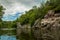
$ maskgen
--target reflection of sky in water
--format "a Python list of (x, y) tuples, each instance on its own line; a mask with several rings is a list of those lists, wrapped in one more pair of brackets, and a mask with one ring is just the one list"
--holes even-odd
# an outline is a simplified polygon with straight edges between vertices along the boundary
[(0, 35), (0, 40), (16, 40), (16, 36), (12, 36), (2, 35), (1, 37)]

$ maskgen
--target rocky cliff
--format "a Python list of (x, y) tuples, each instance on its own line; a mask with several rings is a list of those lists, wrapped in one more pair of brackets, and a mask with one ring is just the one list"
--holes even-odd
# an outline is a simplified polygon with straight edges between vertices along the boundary
[[(44, 19), (43, 19), (40, 21), (39, 19), (35, 24), (35, 26), (33, 26), (35, 29), (34, 29), (34, 34), (35, 34), (35, 36), (38, 40), (40, 40), (40, 38), (44, 40), (60, 40), (60, 13), (56, 13), (53, 10), (51, 10), (44, 16)], [(39, 36), (39, 35), (41, 35)], [(40, 33), (40, 34), (39, 34)]]
[[(20, 35), (21, 31), (25, 32), (26, 33), (32, 32), (30, 31), (32, 30), (34, 38), (36, 39), (34, 40), (60, 40), (60, 13), (55, 13), (55, 11), (51, 10), (49, 11), (48, 12), (44, 17), (44, 19), (40, 20), (41, 19), (36, 20), (36, 21), (32, 27), (30, 25), (26, 25), (28, 24), (22, 26), (19, 24), (21, 26), (18, 26), (17, 30), (18, 28), (17, 33), (18, 34)], [(29, 40), (29, 39), (28, 38), (28, 40)]]

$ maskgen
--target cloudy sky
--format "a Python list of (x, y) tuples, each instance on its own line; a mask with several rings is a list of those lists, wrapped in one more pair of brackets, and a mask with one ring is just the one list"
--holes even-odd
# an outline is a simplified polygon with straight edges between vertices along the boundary
[[(21, 13), (24, 13), (22, 12), (27, 11), (33, 7), (31, 6), (35, 6), (33, 5), (39, 6), (40, 4), (43, 0), (0, 0), (0, 4), (3, 5), (4, 8), (6, 8), (5, 13), (3, 16), (2, 20), (6, 21), (15, 20), (19, 15), (20, 17)], [(17, 16), (17, 14), (18, 14), (18, 15)]]

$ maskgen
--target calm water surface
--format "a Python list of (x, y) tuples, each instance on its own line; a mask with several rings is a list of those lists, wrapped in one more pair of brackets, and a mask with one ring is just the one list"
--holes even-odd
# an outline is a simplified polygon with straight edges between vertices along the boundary
[(0, 30), (0, 40), (17, 40), (16, 38), (16, 34), (15, 36), (16, 32), (15, 29), (11, 28), (13, 29), (2, 28), (4, 29)]
[(1, 35), (0, 38), (0, 40), (16, 40), (16, 36), (11, 36), (5, 35)]

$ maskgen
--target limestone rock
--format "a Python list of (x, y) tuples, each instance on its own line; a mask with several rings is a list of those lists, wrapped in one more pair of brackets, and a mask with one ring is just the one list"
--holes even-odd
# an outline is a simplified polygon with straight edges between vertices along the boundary
[(22, 25), (21, 26), (19, 22), (17, 25), (17, 34), (20, 34), (23, 30), (23, 32), (28, 33), (32, 30), (33, 34), (33, 35), (36, 39), (37, 40), (60, 40), (60, 13), (56, 13), (52, 10), (48, 11), (48, 13), (43, 17), (45, 18), (41, 20), (39, 19), (38, 18), (32, 27), (28, 24)]
[[(59, 17), (60, 13), (54, 13), (54, 11), (49, 11), (48, 14), (46, 14), (45, 17), (46, 15), (49, 17), (47, 18), (45, 18), (40, 21), (39, 18), (37, 22), (35, 22), (35, 24), (33, 26), (33, 31), (35, 38), (39, 39), (38, 40), (42, 39), (43, 40), (60, 40), (60, 15)], [(50, 16), (47, 15), (49, 14)]]

